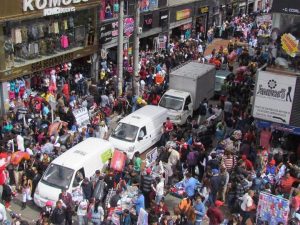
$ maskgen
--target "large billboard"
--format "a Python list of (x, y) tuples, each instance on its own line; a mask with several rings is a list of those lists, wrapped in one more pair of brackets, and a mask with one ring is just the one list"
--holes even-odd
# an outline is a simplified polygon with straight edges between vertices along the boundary
[(253, 108), (253, 117), (259, 119), (278, 123), (285, 124), (290, 124), (290, 119), (291, 117), (294, 100), (297, 77), (295, 76), (281, 75), (264, 71), (260, 71), (257, 78), (256, 88), (254, 93), (255, 97)]

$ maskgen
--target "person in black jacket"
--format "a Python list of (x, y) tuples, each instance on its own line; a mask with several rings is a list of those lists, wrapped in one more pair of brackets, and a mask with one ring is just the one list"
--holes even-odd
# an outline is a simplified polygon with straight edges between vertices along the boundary
[(153, 179), (151, 175), (151, 168), (147, 168), (146, 170), (146, 174), (141, 176), (141, 184), (140, 186), (142, 191), (145, 198), (145, 207), (147, 210), (150, 206), (150, 194), (152, 189), (151, 186), (153, 182)]
[(91, 182), (90, 182), (88, 178), (84, 178), (84, 179), (81, 185), (83, 193), (83, 195), (84, 199), (88, 199), (87, 200), (91, 199), (91, 198), (93, 194), (93, 186)]
[(55, 225), (63, 225), (65, 221), (66, 215), (65, 216), (65, 211), (62, 206), (62, 202), (60, 200), (56, 202), (56, 206), (51, 215), (50, 219), (51, 223), (53, 223)]

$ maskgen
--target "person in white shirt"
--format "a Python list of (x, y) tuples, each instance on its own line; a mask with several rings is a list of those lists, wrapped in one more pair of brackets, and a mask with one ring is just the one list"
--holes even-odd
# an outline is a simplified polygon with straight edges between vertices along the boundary
[(156, 194), (155, 201), (158, 206), (159, 204), (159, 203), (164, 196), (164, 180), (159, 178), (160, 177), (156, 177), (156, 179), (155, 179), (157, 184), (156, 184), (155, 188), (153, 184), (152, 183), (152, 188), (155, 192)]
[(103, 139), (107, 139), (108, 137), (108, 128), (104, 121), (102, 121), (100, 122), (99, 131), (99, 138)]
[(1, 202), (0, 204), (0, 224), (3, 224), (3, 222), (7, 221), (7, 216), (5, 207)]
[(17, 146), (19, 151), (23, 151), (24, 153), (25, 149), (24, 144), (24, 139), (19, 133), (17, 136)]
[(86, 225), (88, 224), (87, 213), (88, 206), (88, 202), (87, 200), (83, 200), (79, 203), (77, 211), (78, 220), (78, 224), (81, 225)]
[(249, 190), (246, 194), (244, 194), (242, 198), (241, 211), (241, 215), (243, 219), (242, 220), (241, 224), (246, 224), (246, 221), (250, 218), (251, 220), (255, 219), (256, 212), (255, 209), (255, 205), (253, 200), (254, 192), (253, 190)]

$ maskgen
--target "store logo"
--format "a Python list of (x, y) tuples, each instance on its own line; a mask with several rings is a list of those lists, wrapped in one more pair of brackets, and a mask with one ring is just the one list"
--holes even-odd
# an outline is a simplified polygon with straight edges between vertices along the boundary
[(23, 10), (24, 12), (38, 10), (43, 10), (49, 8), (54, 8), (64, 6), (68, 6), (72, 4), (77, 4), (83, 2), (88, 2), (88, 0), (23, 0)]
[(261, 83), (258, 87), (257, 95), (259, 95), (265, 97), (269, 97), (283, 101), (292, 102), (291, 91), (292, 93), (292, 87), (290, 86), (286, 88), (288, 89), (282, 88), (278, 90), (276, 89), (277, 85), (277, 80), (276, 82), (273, 78), (272, 80), (269, 80), (267, 84), (268, 87), (263, 87), (263, 86)]

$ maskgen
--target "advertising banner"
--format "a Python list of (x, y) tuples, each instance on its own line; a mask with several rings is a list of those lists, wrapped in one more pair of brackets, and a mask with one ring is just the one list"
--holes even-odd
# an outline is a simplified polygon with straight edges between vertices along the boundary
[(190, 17), (191, 15), (191, 9), (183, 9), (185, 10), (177, 11), (176, 14), (176, 19), (177, 21), (180, 20), (186, 19)]
[(158, 8), (158, 0), (140, 0), (139, 3), (139, 7), (141, 12), (147, 12), (151, 10), (154, 10)]
[(299, 41), (291, 34), (289, 33), (287, 34), (283, 34), (281, 38), (281, 43), (282, 47), (285, 51), (286, 53), (292, 57), (295, 57), (298, 50), (298, 45)]
[(289, 124), (294, 99), (295, 87), (297, 78), (295, 77), (284, 75), (278, 75), (270, 72), (260, 71), (258, 75), (256, 89), (254, 94), (255, 98), (253, 109), (253, 117), (264, 120), (274, 122), (285, 124)]
[(261, 192), (259, 196), (259, 201), (258, 203), (256, 217), (257, 215), (257, 224), (265, 224), (266, 221), (270, 225), (276, 225), (280, 223), (280, 222), (286, 225), (288, 221), (289, 209), (289, 200), (269, 194), (267, 193)]

